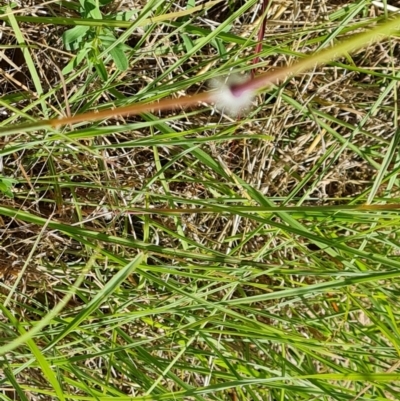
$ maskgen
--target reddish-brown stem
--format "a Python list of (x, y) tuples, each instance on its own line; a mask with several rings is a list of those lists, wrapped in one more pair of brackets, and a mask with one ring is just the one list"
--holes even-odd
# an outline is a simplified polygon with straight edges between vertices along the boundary
[[(266, 28), (266, 11), (268, 7), (269, 1), (270, 0), (263, 0), (262, 4), (261, 15), (262, 15), (261, 24), (258, 34), (258, 42), (255, 48), (254, 52), (255, 56), (253, 59), (252, 64), (255, 65), (259, 62), (259, 56), (258, 56), (261, 51), (262, 47), (262, 43), (263, 41)], [(251, 75), (253, 79), (256, 73), (256, 68), (252, 68)]]
[(59, 119), (53, 119), (41, 122), (43, 124), (55, 127), (79, 123), (84, 122), (100, 120), (112, 117), (121, 116), (134, 115), (155, 110), (158, 111), (170, 110), (180, 108), (184, 108), (196, 105), (201, 102), (210, 102), (211, 93), (207, 92), (203, 92), (192, 96), (186, 96), (179, 98), (170, 98), (161, 100), (155, 103), (144, 103), (134, 104), (114, 109), (108, 109), (100, 111), (95, 111), (76, 115)]

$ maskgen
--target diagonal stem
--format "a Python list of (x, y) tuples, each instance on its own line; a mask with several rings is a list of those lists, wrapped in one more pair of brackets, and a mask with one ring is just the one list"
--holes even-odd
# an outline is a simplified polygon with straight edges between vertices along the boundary
[[(266, 28), (266, 22), (267, 18), (266, 11), (268, 7), (269, 3), (269, 0), (263, 0), (262, 4), (261, 15), (261, 25), (258, 34), (258, 42), (255, 48), (254, 52), (255, 56), (252, 61), (253, 66), (257, 64), (259, 61), (259, 53), (261, 52), (262, 46), (263, 41)], [(256, 68), (252, 68), (251, 74), (252, 78), (255, 78)]]

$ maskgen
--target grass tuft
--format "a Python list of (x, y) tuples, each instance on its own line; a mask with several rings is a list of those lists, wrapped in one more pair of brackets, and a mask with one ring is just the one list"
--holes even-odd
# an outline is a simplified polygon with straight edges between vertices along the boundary
[[(5, 400), (277, 400), (397, 400), (400, 389), (399, 274), (400, 172), (397, 86), (399, 77), (397, 21), (392, 20), (395, 5), (382, 2), (164, 1), (111, 1), (24, 2), (18, 0), (0, 9), (1, 148), (0, 153), (0, 311), (1, 398)], [(234, 100), (235, 118), (226, 107), (209, 104), (207, 81), (224, 82), (235, 73), (250, 79), (224, 89), (231, 96), (251, 81), (258, 85), (250, 107)], [(386, 37), (377, 42), (368, 31), (377, 24)], [(135, 115), (114, 111), (131, 109), (145, 104)], [(274, 83), (264, 93), (257, 90), (272, 78)], [(324, 60), (303, 57), (323, 51)], [(362, 43), (345, 41), (361, 33)], [(334, 62), (334, 48), (342, 56)]]

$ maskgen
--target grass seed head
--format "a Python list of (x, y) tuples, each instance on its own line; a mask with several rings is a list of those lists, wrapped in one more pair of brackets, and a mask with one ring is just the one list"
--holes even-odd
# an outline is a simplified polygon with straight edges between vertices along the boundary
[(211, 88), (216, 90), (211, 97), (217, 109), (233, 116), (237, 115), (250, 107), (255, 94), (253, 90), (235, 90), (237, 85), (243, 84), (245, 82), (250, 78), (245, 75), (234, 74), (223, 78), (215, 78), (211, 80), (209, 84)]

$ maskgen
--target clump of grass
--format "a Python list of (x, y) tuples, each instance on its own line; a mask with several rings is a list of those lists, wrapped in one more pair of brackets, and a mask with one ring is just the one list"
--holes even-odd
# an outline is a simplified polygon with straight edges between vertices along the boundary
[[(3, 126), (0, 131), (5, 143), (1, 153), (4, 177), (10, 183), (0, 206), (3, 227), (0, 252), (3, 342), (0, 346), (3, 368), (3, 399), (47, 399), (224, 400), (395, 399), (398, 392), (398, 243), (398, 161), (396, 33), (397, 21), (376, 15), (377, 28), (370, 30), (372, 9), (366, 2), (305, 10), (285, 9), (285, 5), (251, 0), (240, 5), (222, 2), (179, 4), (158, 0), (146, 4), (126, 2), (120, 4), (133, 12), (132, 21), (121, 20), (120, 10), (88, 1), (62, 3), (56, 14), (50, 5), (33, 4), (31, 9), (19, 7), (4, 17), (12, 26), (2, 38), (22, 49), (25, 61), (18, 72), (25, 75), (23, 85), (17, 85), (13, 67), (4, 67)], [(76, 55), (61, 49), (62, 24), (92, 27), (90, 56), (78, 64), (70, 63)], [(232, 77), (232, 70), (245, 78), (241, 82), (224, 81), (223, 93), (234, 99), (235, 112), (245, 107), (242, 96), (257, 99), (238, 119), (226, 114), (226, 106), (209, 109), (219, 96), (205, 84), (216, 77)], [(47, 31), (46, 44), (36, 40), (37, 24)], [(101, 36), (104, 24), (117, 41), (110, 43)], [(122, 51), (130, 68), (125, 69), (114, 60)], [(268, 18), (262, 47), (259, 34)]]

